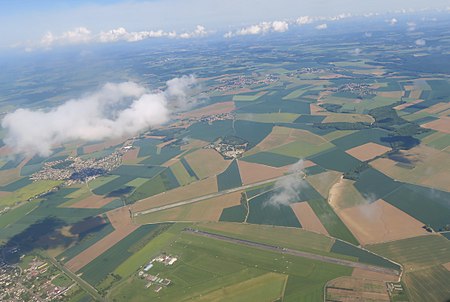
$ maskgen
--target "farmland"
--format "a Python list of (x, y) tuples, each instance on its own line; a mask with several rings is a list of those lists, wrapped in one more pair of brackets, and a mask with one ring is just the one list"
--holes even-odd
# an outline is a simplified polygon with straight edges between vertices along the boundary
[[(135, 133), (117, 131), (117, 138), (86, 141), (80, 139), (54, 144), (49, 156), (14, 154), (12, 146), (0, 144), (0, 258), (5, 253), (18, 262), (22, 254), (33, 255), (38, 252), (93, 286), (106, 301), (312, 301), (333, 300), (367, 300), (388, 301), (385, 280), (405, 287), (404, 296), (411, 301), (444, 301), (449, 299), (450, 227), (450, 201), (449, 60), (449, 23), (439, 18), (416, 31), (405, 30), (404, 15), (394, 27), (381, 22), (376, 33), (357, 26), (345, 35), (338, 28), (338, 20), (328, 21), (328, 31), (316, 32), (313, 24), (303, 24), (298, 34), (269, 32), (261, 36), (233, 37), (220, 43), (204, 43), (199, 40), (167, 39), (163, 47), (137, 43), (124, 43), (113, 55), (102, 49), (103, 58), (93, 50), (74, 61), (82, 62), (92, 55), (96, 63), (67, 65), (59, 60), (42, 67), (42, 76), (36, 77), (40, 64), (25, 66), (10, 88), (0, 85), (5, 93), (0, 99), (1, 112), (7, 114), (20, 107), (50, 111), (68, 96), (101, 85), (105, 79), (112, 82), (137, 81), (163, 98), (170, 79), (192, 74), (196, 77), (193, 93), (181, 96), (187, 108), (171, 99), (164, 103), (170, 110), (163, 124), (143, 123), (150, 126)], [(76, 173), (62, 173), (76, 160), (89, 160), (88, 168), (116, 153), (117, 161), (109, 168), (79, 180)], [(72, 302), (89, 301), (89, 293), (77, 287)], [(162, 255), (178, 258), (173, 264), (148, 262)], [(326, 261), (320, 256), (357, 263), (354, 267)], [(54, 87), (48, 82), (39, 89), (33, 86), (47, 78), (61, 81)], [(93, 66), (102, 77), (98, 78), (82, 69), (82, 65)], [(225, 236), (229, 241), (197, 234), (193, 230)], [(58, 179), (35, 173), (50, 167)], [(375, 265), (384, 273), (363, 269), (357, 265)], [(416, 44), (421, 35), (426, 36), (426, 46)], [(402, 271), (401, 276), (387, 273), (383, 269)], [(6, 137), (7, 129), (0, 129), (0, 138)], [(72, 72), (80, 72), (80, 78), (72, 79)], [(289, 23), (290, 29), (301, 25)]]

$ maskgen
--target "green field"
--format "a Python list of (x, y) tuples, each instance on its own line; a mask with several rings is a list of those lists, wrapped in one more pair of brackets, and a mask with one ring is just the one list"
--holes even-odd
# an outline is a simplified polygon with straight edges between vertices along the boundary
[(135, 176), (122, 175), (117, 178), (115, 178), (96, 188), (92, 190), (93, 193), (97, 195), (106, 195), (118, 189), (123, 186), (137, 177)]
[(379, 256), (373, 254), (367, 251), (361, 249), (355, 246), (339, 240), (336, 240), (331, 249), (331, 252), (334, 253), (341, 254), (357, 258), (359, 262), (365, 263), (377, 266), (389, 268), (394, 269), (399, 271), (401, 270), (400, 266), (389, 261)]
[(155, 166), (147, 165), (149, 166), (137, 165), (121, 165), (121, 166), (111, 172), (111, 174), (115, 175), (126, 176), (130, 176), (142, 178), (151, 178), (155, 176), (161, 172), (166, 168), (162, 167)]
[[(37, 181), (21, 187), (21, 188), (4, 197), (1, 198), (0, 203), (0, 207), (11, 206), (19, 202), (24, 202), (31, 198), (35, 197), (36, 195), (44, 193), (56, 186), (62, 183), (62, 181), (41, 180), (43, 181)], [(14, 184), (10, 184), (11, 186), (15, 186)]]
[(108, 224), (100, 229), (90, 233), (72, 246), (68, 248), (62, 253), (57, 256), (58, 260), (66, 262), (68, 261), (89, 247), (109, 234), (115, 230), (109, 222)]
[(336, 214), (326, 200), (322, 198), (316, 198), (318, 199), (308, 201), (310, 206), (321, 222), (330, 235), (340, 239), (344, 240), (353, 244), (358, 245), (359, 243), (353, 235), (346, 226)]
[(139, 200), (173, 189), (180, 185), (177, 180), (171, 169), (166, 169), (160, 174), (144, 183), (135, 190), (127, 199), (127, 203), (133, 203)]
[(299, 159), (309, 157), (321, 152), (328, 150), (334, 147), (334, 145), (328, 142), (324, 142), (320, 144), (316, 145), (306, 142), (300, 141), (296, 141), (279, 147), (274, 149), (271, 149), (270, 152), (290, 157), (294, 157)]
[(9, 225), (14, 223), (37, 207), (39, 202), (35, 200), (36, 201), (28, 202), (18, 207), (8, 211), (7, 212), (0, 215), (0, 229), (2, 229), (8, 226)]
[(154, 153), (148, 158), (141, 161), (140, 164), (147, 165), (155, 166), (157, 165), (161, 165), (176, 156), (182, 153), (183, 151), (178, 148), (166, 147), (165, 147), (160, 150), (159, 150), (155, 153)]
[(298, 227), (302, 227), (291, 207), (287, 204), (277, 204), (269, 203), (269, 200), (274, 193), (275, 192), (271, 191), (257, 196), (249, 200), (249, 214), (247, 219), (247, 223), (262, 224), (283, 226)]
[(438, 235), (429, 235), (380, 244), (366, 246), (368, 249), (378, 254), (386, 257), (404, 265), (407, 270), (410, 269), (417, 270), (444, 263), (450, 262), (450, 241), (443, 237)]
[(262, 164), (275, 167), (280, 167), (296, 163), (298, 160), (298, 158), (273, 153), (269, 152), (260, 152), (255, 154), (243, 157), (241, 160), (249, 162)]
[(332, 149), (332, 150), (320, 153), (320, 154), (309, 157), (310, 160), (328, 170), (333, 170), (341, 172), (345, 172), (350, 170), (360, 165), (361, 161), (349, 155), (343, 151), (339, 149)]
[(450, 241), (443, 237), (438, 235), (428, 235), (370, 246), (366, 247), (380, 255), (387, 257), (402, 264), (406, 270), (403, 279), (407, 286), (407, 290), (412, 301), (446, 301), (450, 296), (449, 286), (450, 278), (450, 272), (441, 265), (450, 262)]
[(314, 252), (329, 252), (334, 242), (332, 238), (312, 232), (297, 228), (289, 228), (278, 226), (272, 226), (251, 224), (229, 223), (205, 223), (196, 225), (196, 228), (206, 231), (236, 238), (289, 248), (301, 251)]
[(191, 176), (181, 161), (177, 161), (176, 163), (170, 166), (170, 168), (172, 172), (176, 178), (179, 184), (182, 186), (186, 185), (196, 180), (197, 180), (196, 177)]
[[(165, 248), (165, 252), (179, 257), (179, 261), (172, 267), (154, 267), (149, 272), (153, 274), (159, 273), (161, 277), (172, 279), (172, 285), (164, 289), (157, 294), (150, 289), (145, 289), (145, 283), (134, 276), (122, 283), (113, 290), (110, 296), (118, 301), (139, 301), (143, 299), (153, 299), (157, 297), (162, 301), (169, 301), (191, 299), (197, 300), (209, 293), (213, 297), (220, 295), (223, 288), (235, 288), (238, 293), (242, 291), (243, 297), (259, 297), (262, 284), (270, 283), (264, 291), (268, 295), (277, 297), (281, 283), (280, 274), (291, 277), (295, 284), (290, 284), (289, 292), (285, 294), (285, 301), (310, 301), (311, 297), (323, 298), (323, 287), (326, 282), (339, 276), (351, 274), (351, 269), (335, 265), (260, 250), (185, 233), (181, 233), (178, 238)], [(226, 294), (232, 300), (238, 298), (233, 292)], [(248, 285), (243, 290), (241, 284)]]
[(93, 285), (97, 285), (119, 266), (123, 262), (135, 252), (133, 249), (133, 245), (138, 244), (141, 240), (145, 240), (149, 233), (157, 231), (159, 225), (145, 225), (147, 226), (142, 226), (132, 233), (120, 241), (100, 256), (95, 259), (76, 273), (82, 273), (82, 278)]
[(449, 224), (450, 210), (450, 205), (445, 201), (449, 199), (450, 193), (407, 184), (404, 184), (396, 190), (384, 197), (386, 201), (425, 224), (430, 226), (437, 231), (442, 229)]
[(236, 160), (233, 160), (230, 164), (225, 171), (218, 175), (217, 176), (218, 189), (221, 191), (230, 189), (242, 186), (242, 182), (239, 171), (239, 168)]
[(289, 123), (293, 122), (297, 120), (299, 116), (298, 114), (290, 113), (263, 113), (259, 114), (249, 113), (242, 113), (236, 115), (236, 118), (240, 120), (252, 121), (256, 122), (267, 123)]
[(441, 266), (435, 266), (433, 267), (413, 272), (406, 274), (405, 281), (408, 287), (408, 291), (411, 301), (448, 301), (450, 294), (449, 284), (450, 280), (450, 271)]
[(2, 186), (0, 186), (0, 191), (14, 192), (15, 191), (19, 190), (24, 187), (34, 182), (27, 177), (23, 177), (25, 178), (22, 178), (9, 184)]
[[(390, 146), (386, 143), (381, 141), (381, 137), (385, 137), (389, 134), (385, 131), (380, 129), (365, 129), (355, 132), (351, 133), (347, 132), (339, 132), (335, 134), (329, 134), (329, 139), (332, 139), (332, 143), (343, 150), (347, 150), (367, 143), (372, 142), (383, 145)], [(344, 135), (344, 136), (333, 139), (334, 135)]]

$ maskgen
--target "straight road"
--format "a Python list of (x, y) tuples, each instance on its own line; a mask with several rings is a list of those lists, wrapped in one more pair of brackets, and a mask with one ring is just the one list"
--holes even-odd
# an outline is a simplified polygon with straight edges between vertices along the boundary
[[(189, 204), (201, 201), (231, 193), (235, 192), (270, 183), (293, 176), (295, 174), (285, 175), (280, 177), (267, 180), (256, 183), (246, 185), (226, 190), (217, 192), (187, 200), (166, 205), (146, 210), (133, 213), (134, 217), (160, 211), (169, 209)], [(303, 175), (303, 173), (298, 173), (298, 175)], [(137, 202), (142, 202), (142, 200), (141, 200)]]
[(55, 259), (48, 255), (44, 253), (39, 253), (41, 257), (42, 257), (49, 261), (54, 265), (60, 270), (62, 271), (70, 278), (75, 282), (84, 290), (94, 298), (94, 301), (102, 301), (100, 302), (106, 301), (98, 292), (97, 290), (88, 283), (69, 270), (61, 264)]
[(393, 269), (385, 268), (357, 262), (336, 258), (309, 253), (282, 247), (265, 244), (231, 237), (212, 233), (189, 228), (188, 228), (183, 231), (189, 233), (196, 235), (215, 239), (232, 243), (239, 244), (265, 250), (273, 251), (285, 254), (301, 257), (344, 266), (363, 269), (368, 271), (392, 275), (399, 276), (400, 272)]

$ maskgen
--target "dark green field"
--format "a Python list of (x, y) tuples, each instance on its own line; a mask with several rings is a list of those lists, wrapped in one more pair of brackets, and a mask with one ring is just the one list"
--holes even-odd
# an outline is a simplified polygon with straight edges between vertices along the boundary
[(344, 240), (353, 244), (358, 245), (359, 243), (353, 235), (346, 226), (336, 214), (326, 200), (322, 198), (317, 198), (317, 199), (307, 201), (325, 228), (331, 236)]
[(291, 207), (287, 204), (273, 204), (269, 202), (270, 198), (276, 191), (275, 189), (274, 191), (270, 191), (253, 198), (249, 202), (250, 209), (249, 210), (249, 215), (247, 221), (248, 223), (261, 224), (284, 226), (297, 227), (302, 227)]
[(103, 279), (124, 261), (133, 254), (132, 248), (134, 244), (139, 244), (140, 240), (148, 234), (154, 232), (158, 229), (158, 225), (145, 225), (147, 226), (142, 226), (125, 238), (120, 241), (100, 256), (81, 269), (78, 273), (82, 273), (82, 278), (93, 285), (100, 283)]
[(435, 231), (442, 230), (447, 225), (449, 224), (450, 210), (450, 205), (446, 201), (449, 197), (450, 193), (430, 189), (411, 185), (405, 184), (390, 194), (384, 197), (385, 200), (415, 218), (427, 225), (431, 226)]
[(173, 189), (179, 186), (179, 184), (176, 178), (170, 169), (167, 169), (155, 177), (149, 180), (137, 188), (133, 192), (127, 199), (127, 203), (133, 203), (139, 200)]
[(112, 171), (111, 174), (115, 175), (126, 176), (131, 176), (137, 178), (137, 177), (146, 178), (151, 178), (155, 176), (161, 172), (166, 168), (157, 166), (130, 165), (121, 165), (120, 167)]
[(249, 162), (257, 163), (275, 167), (280, 167), (296, 163), (298, 160), (298, 158), (273, 153), (269, 152), (260, 152), (255, 154), (243, 157), (241, 160)]
[(103, 227), (99, 230), (91, 233), (73, 246), (67, 249), (62, 253), (58, 255), (57, 259), (61, 261), (67, 262), (68, 261), (101, 239), (109, 234), (115, 230), (109, 222), (107, 225)]
[(28, 178), (27, 176), (16, 181), (4, 186), (0, 186), (0, 191), (4, 191), (11, 192), (18, 190), (32, 183), (33, 181)]
[(360, 165), (361, 163), (360, 161), (341, 150), (337, 149), (332, 149), (332, 150), (324, 152), (314, 156), (310, 157), (310, 160), (328, 170), (333, 170), (341, 172), (345, 172), (350, 170)]
[(164, 147), (157, 153), (151, 154), (150, 157), (140, 162), (140, 164), (153, 166), (160, 165), (164, 163), (174, 157), (182, 153), (183, 151), (178, 148), (170, 147)]
[(334, 253), (346, 255), (358, 258), (359, 263), (360, 262), (382, 267), (391, 268), (400, 271), (400, 266), (387, 260), (383, 258), (344, 242), (337, 239), (332, 247), (330, 252)]
[(218, 175), (217, 174), (217, 179), (219, 191), (221, 191), (230, 189), (242, 186), (242, 182), (239, 171), (239, 168), (236, 160), (235, 160), (230, 163), (230, 164), (225, 171)]

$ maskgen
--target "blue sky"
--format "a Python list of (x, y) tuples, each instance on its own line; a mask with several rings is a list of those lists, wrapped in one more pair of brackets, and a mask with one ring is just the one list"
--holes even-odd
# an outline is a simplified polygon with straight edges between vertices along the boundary
[[(62, 37), (58, 40), (64, 33), (80, 27), (88, 30), (91, 36), (96, 35), (102, 31), (107, 31), (123, 27), (129, 32), (163, 30), (166, 35), (172, 31), (189, 33), (195, 31), (197, 25), (203, 25), (207, 31), (225, 31), (230, 30), (264, 21), (287, 20), (294, 20), (301, 16), (331, 16), (343, 13), (359, 14), (368, 13), (383, 13), (403, 9), (444, 9), (450, 7), (450, 0), (434, 0), (430, 1), (418, 0), (312, 0), (226, 0), (169, 0), (135, 1), (105, 0), (96, 1), (82, 0), (75, 1), (53, 0), (0, 0), (0, 46), (9, 46), (14, 44), (27, 45), (33, 45), (41, 41), (44, 35), (50, 31), (53, 41), (63, 42)], [(92, 38), (88, 41), (93, 41), (98, 38)]]

